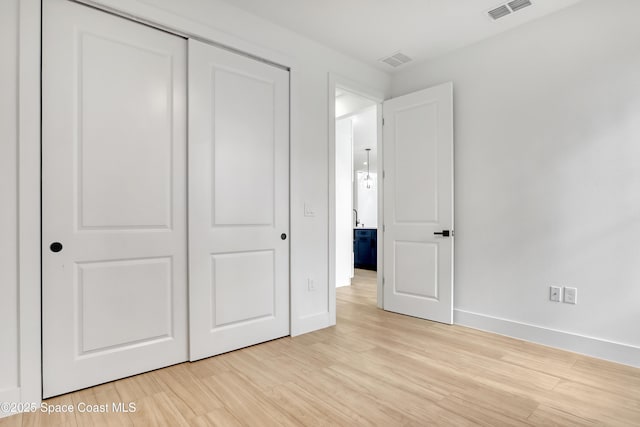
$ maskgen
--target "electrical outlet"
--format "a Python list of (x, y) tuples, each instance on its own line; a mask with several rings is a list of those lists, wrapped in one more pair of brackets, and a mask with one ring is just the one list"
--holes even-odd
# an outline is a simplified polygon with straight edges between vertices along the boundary
[(560, 300), (561, 288), (557, 286), (551, 286), (550, 289), (550, 298), (549, 296), (550, 301), (556, 302), (560, 302)]
[(316, 284), (314, 280), (310, 278), (308, 278), (308, 291), (314, 291), (318, 288), (316, 288)]
[(564, 303), (573, 304), (577, 304), (577, 288), (569, 287), (564, 287)]

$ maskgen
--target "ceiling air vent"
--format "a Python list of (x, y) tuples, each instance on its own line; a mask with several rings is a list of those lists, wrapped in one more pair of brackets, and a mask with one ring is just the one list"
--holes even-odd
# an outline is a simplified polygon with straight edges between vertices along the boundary
[(496, 20), (505, 16), (510, 15), (511, 11), (506, 5), (502, 5), (502, 6), (496, 8), (489, 11), (488, 14), (495, 20)]
[(512, 11), (515, 12), (521, 9), (532, 5), (531, 1), (529, 0), (513, 0), (507, 4)]
[(531, 0), (514, 0), (488, 11), (489, 16), (494, 20), (499, 19), (518, 11), (524, 8), (532, 5)]
[(379, 60), (395, 68), (405, 64), (413, 60), (406, 55), (400, 52), (397, 52), (393, 54), (382, 58)]

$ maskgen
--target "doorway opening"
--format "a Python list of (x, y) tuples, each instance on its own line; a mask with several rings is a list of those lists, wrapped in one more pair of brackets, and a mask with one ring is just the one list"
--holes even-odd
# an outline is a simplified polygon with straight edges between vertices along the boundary
[[(343, 229), (351, 227), (356, 241), (351, 243), (355, 264), (360, 254), (356, 252), (363, 247), (370, 251), (363, 264), (371, 266), (371, 257), (375, 257), (376, 283), (376, 306), (385, 310), (449, 324), (453, 322), (453, 84), (449, 82), (386, 100), (376, 99), (335, 77), (330, 75), (330, 95), (332, 99), (337, 95), (338, 103), (330, 102), (330, 169), (329, 173), (330, 211), (329, 256), (330, 297), (330, 304), (335, 304), (336, 286), (346, 281), (340, 275), (340, 263), (347, 259), (342, 253), (348, 251)], [(372, 101), (377, 123), (375, 162), (371, 157), (374, 145), (370, 142), (359, 145), (357, 141), (357, 128), (352, 119), (370, 107), (366, 102), (358, 108), (342, 110), (343, 104), (352, 105), (356, 102), (339, 102), (351, 98), (352, 94)], [(367, 231), (371, 218), (363, 220), (361, 200), (357, 200), (358, 191), (369, 190), (377, 188), (377, 216), (374, 233)], [(351, 163), (344, 161), (351, 140)], [(382, 134), (382, 107), (385, 115), (384, 138)], [(344, 126), (339, 120), (351, 117), (350, 123)], [(342, 184), (344, 173), (353, 181)], [(356, 211), (345, 209), (349, 202)], [(360, 234), (364, 239), (363, 243), (356, 242)], [(370, 159), (356, 158), (363, 153)], [(371, 167), (375, 164), (375, 183)], [(342, 193), (352, 191), (350, 199)], [(343, 216), (345, 211), (354, 217)], [(353, 163), (352, 170), (344, 172)], [(335, 305), (329, 309), (335, 314)], [(354, 218), (358, 210), (358, 221)]]
[(333, 118), (335, 122), (334, 130), (332, 187), (334, 203), (332, 209), (333, 223), (331, 241), (334, 289), (354, 285), (365, 287), (375, 305), (382, 306), (382, 295), (377, 285), (381, 282), (380, 273), (382, 265), (381, 240), (382, 234), (377, 230), (382, 229), (381, 213), (381, 185), (379, 185), (379, 173), (381, 166), (379, 160), (379, 143), (381, 132), (381, 99), (351, 88), (347, 85), (335, 84), (334, 89), (335, 102)]

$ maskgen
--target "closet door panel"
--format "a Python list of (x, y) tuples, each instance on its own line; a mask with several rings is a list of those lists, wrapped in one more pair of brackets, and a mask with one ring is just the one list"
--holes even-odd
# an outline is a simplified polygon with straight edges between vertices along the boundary
[(189, 40), (189, 149), (190, 357), (194, 360), (281, 337), (289, 334), (289, 245), (287, 237), (289, 226), (289, 75), (287, 71), (201, 42)]
[(187, 167), (186, 114), (187, 45), (184, 39), (67, 0), (46, 0), (43, 13), (43, 373), (44, 398), (185, 361), (188, 357), (187, 338), (187, 260), (186, 187)]

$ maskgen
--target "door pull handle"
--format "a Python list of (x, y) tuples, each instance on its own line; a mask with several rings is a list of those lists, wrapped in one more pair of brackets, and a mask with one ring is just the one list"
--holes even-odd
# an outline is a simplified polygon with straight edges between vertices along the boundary
[(50, 246), (50, 250), (55, 253), (59, 252), (63, 249), (63, 245), (59, 242), (52, 242)]
[(443, 237), (449, 237), (450, 235), (450, 231), (448, 230), (444, 230), (441, 232), (434, 232), (434, 235), (441, 235)]

